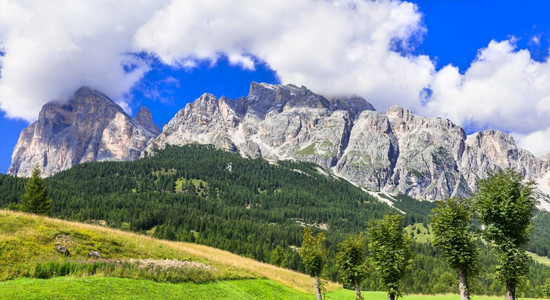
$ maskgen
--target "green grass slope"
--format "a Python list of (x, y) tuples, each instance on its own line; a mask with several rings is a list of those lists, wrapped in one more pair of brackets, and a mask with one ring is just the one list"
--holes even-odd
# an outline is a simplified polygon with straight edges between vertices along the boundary
[[(163, 260), (167, 259), (198, 262), (210, 267), (213, 271), (206, 281), (215, 281), (239, 279), (268, 279), (303, 293), (313, 293), (312, 285), (313, 279), (303, 274), (246, 258), (221, 250), (197, 244), (159, 240), (150, 237), (93, 225), (65, 221), (21, 213), (0, 210), (0, 280), (14, 279), (21, 277), (34, 277), (36, 264), (54, 260), (89, 261), (89, 251), (98, 251), (108, 260), (149, 259)], [(67, 247), (71, 254), (68, 259), (62, 259), (55, 249), (55, 245), (62, 245)], [(327, 289), (338, 289), (337, 284), (329, 283)]]
[(0, 289), (1, 297), (7, 299), (298, 299), (312, 299), (313, 295), (300, 292), (272, 280), (260, 279), (218, 281), (198, 284), (188, 282), (179, 284), (161, 283), (148, 280), (136, 280), (120, 278), (89, 277), (83, 278), (60, 277), (46, 280), (38, 279), (21, 279), (10, 281), (0, 282)]
[[(0, 210), (0, 299), (7, 299), (313, 299), (313, 279), (303, 274), (266, 264), (221, 250), (197, 244), (167, 241), (133, 233), (92, 225), (72, 222), (15, 212)], [(93, 276), (83, 274), (45, 279), (34, 278), (37, 264), (54, 261), (90, 261), (88, 254), (91, 250), (100, 252), (108, 261), (135, 259), (168, 259), (198, 262), (210, 267), (215, 271), (203, 282), (184, 281), (176, 284), (155, 280), (136, 279), (126, 274), (128, 278), (108, 277), (103, 273), (98, 273)], [(341, 289), (339, 285), (330, 282), (325, 285), (327, 290), (326, 299), (354, 299), (354, 291)], [(418, 299), (448, 300), (459, 299), (458, 295), (406, 295), (403, 299), (420, 300)], [(61, 258), (55, 249), (56, 245), (66, 245), (71, 253), (70, 258)], [(362, 292), (366, 299), (386, 299), (385, 292), (370, 292)], [(489, 297), (474, 297), (474, 299), (496, 299)]]

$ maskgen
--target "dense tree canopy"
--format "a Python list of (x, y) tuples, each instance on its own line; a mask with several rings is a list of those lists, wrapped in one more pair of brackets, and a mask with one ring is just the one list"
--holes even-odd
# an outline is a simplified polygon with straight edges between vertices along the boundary
[(469, 200), (463, 199), (451, 198), (444, 201), (440, 201), (437, 208), (433, 210), (433, 215), (431, 223), (434, 235), (433, 244), (442, 250), (448, 263), (458, 271), (460, 290), (462, 300), (469, 300), (470, 296), (468, 278), (477, 273), (478, 269), (478, 260), (479, 252), (477, 247), (476, 238), (472, 231), (472, 225), (474, 208)]
[(532, 195), (533, 183), (524, 183), (522, 175), (510, 169), (490, 174), (487, 179), (483, 179), (478, 182), (478, 190), (475, 196), (477, 208), (479, 212), (481, 221), (484, 227), (483, 234), (485, 238), (493, 243), (497, 251), (498, 264), (496, 268), (496, 275), (506, 286), (506, 299), (513, 300), (516, 296), (516, 287), (520, 284), (527, 274), (529, 269), (529, 258), (524, 249), (529, 239), (531, 230), (533, 226), (532, 218), (536, 209), (536, 201)]
[(338, 245), (338, 252), (336, 255), (336, 263), (339, 270), (340, 278), (343, 284), (354, 288), (356, 292), (356, 299), (358, 300), (363, 299), (361, 295), (360, 288), (361, 283), (367, 278), (369, 270), (367, 256), (367, 240), (365, 234), (349, 235), (345, 240)]
[(397, 296), (401, 295), (400, 283), (411, 263), (411, 257), (410, 238), (404, 234), (402, 223), (402, 216), (395, 214), (388, 214), (383, 219), (370, 222), (367, 230), (369, 242), (368, 244), (370, 255), (370, 260), (388, 290), (388, 300), (394, 300)]

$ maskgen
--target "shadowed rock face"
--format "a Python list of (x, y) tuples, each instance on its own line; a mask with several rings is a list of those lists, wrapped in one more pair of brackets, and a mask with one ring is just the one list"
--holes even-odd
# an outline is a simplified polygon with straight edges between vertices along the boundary
[(72, 99), (65, 103), (61, 102), (54, 102), (44, 105), (39, 115), (38, 120), (22, 131), (21, 135), (12, 155), (12, 163), (8, 171), (9, 174), (20, 176), (30, 176), (35, 164), (40, 167), (45, 177), (84, 162), (110, 160), (132, 160), (138, 158), (150, 139), (156, 137), (160, 131), (152, 123), (149, 111), (145, 108), (138, 113), (138, 120), (134, 120), (129, 116), (115, 103), (100, 92), (84, 87), (76, 91)]
[(549, 171), (549, 164), (535, 157), (527, 151), (517, 147), (512, 137), (502, 132), (491, 130), (467, 136), (462, 128), (445, 119), (420, 117), (408, 110), (397, 106), (392, 107), (385, 113), (376, 112), (372, 106), (362, 98), (356, 97), (327, 98), (312, 92), (304, 87), (252, 83), (247, 97), (231, 100), (205, 94), (179, 112), (165, 127), (163, 132), (149, 144), (148, 149), (162, 148), (166, 145), (182, 145), (195, 142), (209, 144), (250, 157), (262, 157), (270, 160), (293, 159), (314, 162), (355, 183), (373, 190), (404, 193), (414, 197), (429, 199), (442, 199), (452, 196), (469, 196), (474, 189), (477, 179), (485, 177), (488, 171), (511, 167), (523, 173), (527, 179), (539, 179)]
[(154, 123), (152, 119), (152, 115), (150, 111), (147, 107), (143, 106), (142, 106), (138, 112), (135, 119), (138, 123), (139, 124), (148, 131), (156, 135), (157, 137), (161, 132), (161, 130)]

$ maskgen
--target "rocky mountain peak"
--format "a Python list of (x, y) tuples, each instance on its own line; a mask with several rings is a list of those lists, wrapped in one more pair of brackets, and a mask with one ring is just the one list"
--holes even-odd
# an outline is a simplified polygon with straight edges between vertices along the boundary
[(97, 160), (118, 160), (135, 159), (146, 150), (190, 143), (214, 144), (218, 147), (250, 157), (261, 157), (269, 160), (290, 159), (313, 162), (363, 188), (390, 193), (401, 193), (428, 200), (470, 196), (475, 187), (477, 180), (486, 176), (489, 171), (511, 167), (520, 172), (529, 180), (533, 179), (548, 185), (550, 174), (550, 162), (539, 159), (527, 151), (518, 147), (511, 136), (501, 131), (489, 130), (467, 136), (463, 129), (446, 119), (420, 116), (403, 107), (391, 106), (386, 113), (377, 112), (365, 99), (358, 97), (327, 97), (315, 93), (303, 86), (266, 84), (253, 82), (246, 97), (233, 100), (206, 93), (177, 113), (157, 137), (159, 131), (152, 121), (151, 112), (144, 106), (133, 120), (119, 106), (99, 92), (85, 87), (78, 90), (70, 101), (49, 103), (42, 108), (38, 120), (23, 131), (14, 152), (9, 173), (21, 176), (28, 175), (36, 163), (43, 168), (44, 174), (49, 175), (81, 162)]
[(488, 131), (467, 136), (463, 129), (446, 119), (422, 117), (405, 108), (397, 106), (390, 107), (385, 114), (377, 112), (365, 99), (358, 97), (325, 97), (315, 93), (306, 88), (293, 85), (276, 85), (252, 82), (248, 95), (234, 101), (224, 98), (207, 97), (215, 109), (198, 109), (206, 99), (204, 95), (176, 115), (164, 132), (148, 146), (154, 149), (168, 144), (181, 145), (193, 142), (210, 144), (251, 157), (262, 157), (269, 160), (294, 159), (313, 162), (330, 169), (337, 175), (368, 189), (393, 193), (397, 192), (424, 199), (442, 199), (452, 196), (465, 197), (471, 194), (478, 179), (485, 177), (490, 170), (511, 167), (523, 173), (527, 179), (536, 179), (545, 175), (550, 169), (550, 165), (515, 145), (513, 138), (503, 132)]
[(36, 122), (31, 124), (23, 130), (13, 152), (11, 165), (7, 173), (18, 176), (29, 176), (37, 163), (45, 177), (69, 168), (82, 162), (108, 160), (130, 160), (138, 158), (148, 141), (157, 135), (140, 125), (123, 111), (121, 107), (103, 94), (88, 87), (82, 87), (75, 92), (72, 98), (67, 101), (61, 101), (51, 102), (43, 106)]
[(152, 114), (150, 110), (145, 106), (141, 106), (141, 107), (137, 114), (135, 119), (138, 123), (139, 124), (152, 133), (156, 136), (158, 136), (161, 132), (161, 130), (154, 123), (152, 119)]

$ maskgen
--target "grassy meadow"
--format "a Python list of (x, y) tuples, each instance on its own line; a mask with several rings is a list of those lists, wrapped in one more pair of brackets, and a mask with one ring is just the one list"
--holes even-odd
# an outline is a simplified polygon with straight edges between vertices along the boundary
[[(197, 244), (160, 240), (145, 236), (95, 225), (71, 222), (21, 213), (0, 210), (0, 299), (234, 299), (314, 299), (313, 279), (306, 275), (286, 269), (263, 263), (225, 251)], [(336, 283), (329, 282), (325, 284), (327, 299), (354, 299), (355, 295), (353, 291), (343, 289)], [(427, 296), (423, 295), (405, 295), (404, 299), (416, 300), (421, 299), (446, 300), (460, 299), (458, 295)], [(174, 273), (158, 272), (157, 264), (187, 265), (191, 269), (169, 269)], [(365, 299), (387, 299), (385, 292), (362, 292)], [(64, 258), (55, 249), (55, 245), (65, 245), (70, 252), (70, 257)], [(89, 251), (97, 251), (103, 255), (102, 260), (92, 260), (89, 256)], [(475, 300), (500, 298), (473, 296)], [(152, 262), (153, 267), (143, 267)]]

